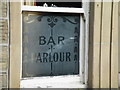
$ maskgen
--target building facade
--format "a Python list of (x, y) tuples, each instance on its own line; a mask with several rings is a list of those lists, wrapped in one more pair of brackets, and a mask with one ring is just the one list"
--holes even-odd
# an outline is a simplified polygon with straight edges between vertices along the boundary
[[(0, 60), (0, 88), (20, 88), (22, 84), (20, 83), (26, 84), (25, 82), (30, 85), (34, 83), (30, 83), (37, 80), (31, 79), (25, 80), (26, 76), (33, 77), (39, 77), (38, 73), (45, 73), (40, 75), (46, 76), (44, 75), (52, 76), (47, 74), (50, 72), (54, 76), (66, 75), (68, 74), (77, 75), (77, 77), (70, 77), (78, 81), (77, 86), (72, 86), (70, 87), (77, 88), (118, 88), (118, 73), (120, 70), (118, 67), (119, 55), (118, 49), (120, 52), (118, 43), (119, 41), (118, 37), (119, 32), (118, 27), (119, 27), (118, 22), (119, 16), (118, 11), (119, 3), (114, 1), (108, 2), (103, 1), (99, 2), (92, 2), (84, 1), (80, 3), (80, 1), (76, 0), (74, 2), (71, 0), (72, 3), (68, 3), (63, 0), (63, 2), (59, 1), (55, 3), (54, 0), (49, 2), (46, 0), (46, 2), (39, 1), (39, 3), (34, 1), (15, 2), (13, 1), (0, 1)], [(53, 61), (54, 66), (52, 68), (47, 65), (40, 64), (38, 68), (36, 63), (32, 64), (27, 60), (32, 60), (32, 58), (34, 62), (35, 54), (30, 53), (38, 50), (45, 51), (48, 47), (57, 43), (61, 45), (64, 44), (64, 48), (59, 50), (58, 47), (54, 47), (55, 49), (53, 56), (54, 63)], [(37, 57), (37, 62), (44, 62), (48, 63), (48, 60), (45, 58), (49, 55), (43, 52), (38, 53), (36, 57)], [(45, 30), (55, 30), (55, 25), (58, 26), (56, 29), (62, 32), (53, 32), (56, 38), (54, 41), (54, 38), (49, 36)], [(70, 63), (66, 62), (62, 64), (56, 64), (59, 59), (60, 61), (63, 54), (66, 61), (70, 61), (76, 58), (81, 61), (75, 61)], [(73, 27), (77, 27), (76, 31), (79, 36), (78, 46), (76, 46), (75, 42), (71, 41), (72, 39), (76, 40), (74, 36), (76, 35), (72, 30)], [(55, 85), (44, 84), (48, 85), (44, 88), (54, 87)], [(42, 87), (41, 83), (36, 83), (37, 84), (36, 88)], [(50, 22), (51, 18), (45, 21), (47, 17), (52, 17), (54, 21)], [(39, 40), (34, 39), (35, 35), (39, 36)], [(69, 71), (74, 71), (73, 68), (77, 68), (74, 73)], [(57, 82), (61, 84), (60, 77)], [(67, 79), (72, 80), (64, 77), (62, 78), (67, 81)], [(66, 38), (70, 38), (68, 43)], [(38, 42), (38, 46), (36, 46), (35, 42)], [(41, 46), (42, 49), (35, 48)], [(25, 62), (31, 66), (26, 66)], [(62, 7), (58, 6), (61, 2)], [(38, 21), (34, 20), (37, 16)], [(35, 5), (43, 5), (41, 7)], [(39, 28), (41, 28), (41, 32), (39, 32)], [(63, 69), (61, 69), (61, 65), (63, 65)], [(43, 44), (47, 46), (43, 47)], [(39, 72), (39, 68), (42, 68)], [(40, 77), (38, 80), (41, 81)], [(54, 14), (56, 15), (52, 15), (50, 13)], [(62, 13), (60, 14), (55, 14), (57, 13)], [(55, 16), (58, 17), (54, 19)], [(72, 52), (72, 47), (74, 49)], [(68, 89), (70, 86), (68, 84)], [(44, 13), (48, 13), (47, 15)], [(43, 22), (43, 24), (39, 23)], [(62, 27), (62, 29), (58, 29)], [(68, 47), (66, 43), (69, 45)], [(24, 76), (25, 78), (21, 77)], [(49, 78), (45, 79), (48, 80)], [(27, 81), (32, 80), (29, 82)], [(26, 87), (28, 86), (23, 86)]]

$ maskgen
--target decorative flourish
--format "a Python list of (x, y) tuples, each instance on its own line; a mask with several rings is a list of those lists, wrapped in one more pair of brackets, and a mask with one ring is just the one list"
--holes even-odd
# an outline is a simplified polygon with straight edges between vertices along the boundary
[[(74, 39), (75, 46), (74, 49), (74, 60), (75, 66), (73, 74), (76, 74), (77, 72), (77, 66), (78, 62), (77, 64), (78, 60), (78, 49), (79, 45), (78, 47), (79, 41), (79, 31), (78, 27), (75, 27), (74, 34), (75, 34)], [(78, 23), (79, 23), (78, 20), (80, 20), (75, 18), (75, 22)]]
[[(54, 29), (54, 28), (60, 18), (62, 19), (63, 23), (67, 23), (66, 22), (76, 25), (77, 25), (74, 29), (74, 45), (75, 43), (74, 50), (74, 55), (73, 59), (74, 57), (74, 62), (75, 66), (74, 69), (73, 74), (75, 74), (79, 71), (77, 71), (78, 61), (79, 56), (78, 52), (79, 46), (79, 27), (78, 29), (79, 25), (78, 27), (79, 21), (79, 17), (74, 17), (74, 19), (69, 19), (69, 17), (66, 17), (62, 15), (58, 15), (60, 14), (56, 15), (51, 13), (46, 13), (41, 15), (37, 18), (38, 22), (39, 20), (40, 22), (45, 15), (45, 18), (47, 18), (47, 23), (49, 27), (50, 25), (50, 36), (53, 37), (54, 37), (54, 31), (53, 33)], [(50, 70), (51, 68), (50, 76), (53, 76), (54, 74), (53, 66), (53, 62), (51, 62), (50, 66), (51, 66)], [(54, 49), (54, 45), (50, 45), (49, 47), (51, 55), (53, 53), (55, 48)]]
[[(53, 37), (53, 28), (56, 24), (58, 21), (58, 19), (54, 16), (50, 15), (48, 19), (47, 18), (48, 24), (51, 28), (51, 37)], [(53, 66), (53, 63), (51, 61), (51, 71), (50, 76), (53, 76), (53, 68), (52, 70)], [(51, 48), (51, 53), (52, 53), (54, 48), (53, 48), (52, 44), (51, 46), (50, 50)]]
[[(75, 20), (75, 22), (72, 21), (65, 17), (60, 17), (63, 18), (63, 22), (67, 22), (67, 21), (73, 24), (77, 24), (78, 22), (76, 22), (77, 17)], [(77, 20), (79, 21), (79, 19)]]
[(55, 16), (48, 16), (50, 17), (46, 20), (50, 23), (48, 25), (52, 28), (55, 26), (58, 20)]
[(43, 16), (40, 16), (36, 19), (40, 22)]
[(79, 23), (79, 18), (77, 17), (75, 17), (75, 22), (78, 23)]
[(77, 27), (75, 27), (75, 31), (74, 32), (75, 34), (79, 34), (79, 31)]
[(49, 16), (49, 14), (47, 13), (45, 14), (40, 15), (42, 14), (40, 14), (37, 18), (38, 21), (40, 22), (44, 16)]
[(52, 73), (53, 69), (52, 71), (53, 68), (53, 64), (52, 66), (53, 63), (51, 63), (51, 71), (50, 76), (53, 76), (53, 71)]
[(52, 29), (56, 24), (52, 22), (48, 24)]
[(72, 24), (78, 24), (79, 22), (79, 18), (77, 17), (75, 17), (74, 21), (70, 20), (64, 16), (59, 16), (61, 15), (55, 16), (57, 15), (47, 13), (47, 14), (40, 15), (37, 19), (38, 21), (42, 21), (40, 20), (44, 17), (42, 16), (48, 16), (50, 17), (46, 20), (50, 23), (48, 25), (53, 28), (56, 24), (58, 21), (57, 17), (61, 17), (63, 20), (63, 22), (67, 22), (67, 21)]

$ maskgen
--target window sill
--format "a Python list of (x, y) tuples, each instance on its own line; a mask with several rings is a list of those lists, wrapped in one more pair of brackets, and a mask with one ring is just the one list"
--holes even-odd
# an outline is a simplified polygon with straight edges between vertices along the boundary
[(39, 77), (29, 78), (25, 78), (21, 80), (21, 88), (84, 88), (88, 87), (84, 84), (80, 83), (80, 77), (77, 75), (67, 75), (63, 76), (59, 76), (49, 77), (50, 76), (44, 77)]

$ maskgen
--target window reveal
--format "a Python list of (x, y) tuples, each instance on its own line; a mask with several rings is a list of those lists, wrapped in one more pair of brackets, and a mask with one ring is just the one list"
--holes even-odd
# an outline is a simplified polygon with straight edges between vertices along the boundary
[(71, 75), (78, 74), (79, 72), (79, 39), (80, 21), (79, 14), (72, 14), (48, 13), (41, 13), (37, 14), (25, 13), (27, 14), (23, 14), (23, 63), (23, 77), (36, 76), (51, 76), (62, 75), (66, 75), (70, 74)]

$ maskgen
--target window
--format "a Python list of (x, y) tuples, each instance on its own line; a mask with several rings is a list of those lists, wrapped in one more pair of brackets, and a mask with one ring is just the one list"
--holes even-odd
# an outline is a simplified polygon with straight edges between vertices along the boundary
[[(56, 87), (55, 84), (53, 80), (56, 78), (60, 81), (56, 82), (59, 84), (61, 81), (59, 80), (66, 80), (67, 83), (71, 82), (75, 84), (74, 85), (73, 88), (77, 88), (84, 87), (83, 83), (82, 81), (83, 75), (83, 71), (84, 65), (82, 65), (83, 63), (81, 59), (83, 57), (81, 53), (83, 52), (82, 46), (84, 42), (83, 36), (84, 26), (83, 13), (83, 9), (76, 6), (68, 8), (69, 7), (50, 7), (30, 6), (23, 6), (22, 9), (23, 12), (22, 17), (23, 24), (22, 37), (22, 78), (21, 84), (23, 88), (25, 84), (26, 80), (33, 81), (37, 78), (39, 78), (36, 80), (42, 80), (40, 79), (46, 77), (45, 81), (51, 79), (52, 83), (54, 84), (50, 86), (51, 87)], [(43, 87), (40, 83), (38, 84), (37, 87)], [(43, 83), (46, 84), (46, 87), (49, 87), (49, 83)], [(69, 79), (71, 78), (72, 80), (67, 81), (68, 77)], [(41, 3), (36, 3), (37, 5)], [(78, 83), (76, 85), (75, 81), (76, 82)], [(80, 86), (80, 84), (83, 85), (83, 86)], [(70, 88), (70, 86), (67, 87)]]
[(35, 14), (28, 12), (30, 13), (24, 13), (23, 16), (23, 61), (22, 65), (23, 65), (22, 69), (23, 73), (23, 77), (40, 76), (47, 76), (66, 75), (79, 74), (79, 39), (80, 21), (79, 14), (74, 14), (68, 13), (70, 14), (64, 13), (41, 13)]

